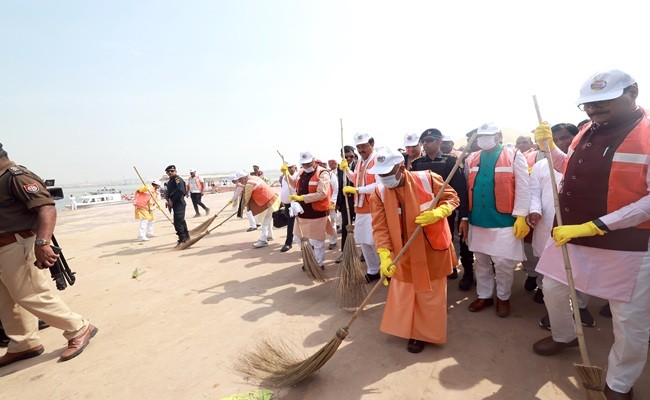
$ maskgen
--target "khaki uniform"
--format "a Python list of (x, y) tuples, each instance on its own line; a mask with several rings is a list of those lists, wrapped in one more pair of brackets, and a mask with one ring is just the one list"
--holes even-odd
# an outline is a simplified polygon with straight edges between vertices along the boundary
[(54, 206), (54, 202), (38, 176), (8, 160), (0, 165), (0, 317), (5, 331), (11, 340), (8, 346), (8, 352), (15, 353), (31, 349), (39, 345), (38, 322), (39, 318), (51, 325), (64, 331), (64, 337), (69, 340), (85, 332), (89, 324), (88, 320), (70, 310), (57, 294), (51, 290), (49, 275), (49, 271), (39, 269), (35, 266), (34, 243), (36, 239), (32, 230), (37, 220), (36, 208), (42, 206)]

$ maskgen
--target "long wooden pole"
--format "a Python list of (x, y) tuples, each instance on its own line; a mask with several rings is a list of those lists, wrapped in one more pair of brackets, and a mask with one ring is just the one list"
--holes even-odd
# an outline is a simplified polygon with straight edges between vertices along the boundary
[[(346, 207), (348, 225), (352, 225), (350, 208), (349, 199), (347, 194), (343, 193), (341, 189), (341, 191), (343, 194)], [(345, 158), (345, 154), (344, 135), (343, 129), (342, 118), (340, 118), (341, 145), (341, 150), (343, 158)], [(345, 179), (344, 181), (346, 184), (349, 182), (346, 171), (343, 171), (343, 175)]]

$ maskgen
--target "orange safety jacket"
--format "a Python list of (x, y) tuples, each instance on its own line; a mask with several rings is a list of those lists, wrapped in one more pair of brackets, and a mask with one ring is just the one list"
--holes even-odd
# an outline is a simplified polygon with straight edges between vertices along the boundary
[[(437, 222), (424, 226), (423, 231), (428, 242), (434, 250), (447, 250), (451, 244), (451, 233), (447, 218), (443, 218)], [(430, 210), (434, 199), (433, 190), (433, 183), (430, 171), (408, 171), (415, 178), (419, 178), (413, 180), (416, 184), (418, 200), (420, 207), (419, 212)], [(384, 203), (385, 190), (387, 189), (382, 185), (378, 185), (375, 190), (380, 200)], [(402, 214), (402, 210), (398, 210), (398, 213)]]
[[(504, 147), (503, 148), (497, 160), (494, 171), (494, 188), (495, 204), (498, 212), (506, 214), (511, 214), (514, 208), (515, 198), (515, 184), (514, 161), (518, 150), (514, 150)], [(465, 162), (469, 172), (468, 180), (469, 198), (469, 210), (471, 213), (473, 202), (473, 190), (480, 166), (480, 156), (483, 151), (478, 151), (469, 155)]]
[[(647, 177), (650, 154), (650, 118), (644, 109), (644, 115), (640, 122), (631, 131), (615, 151), (613, 156), (612, 165), (609, 176), (607, 198), (607, 212), (611, 213), (648, 195)], [(583, 128), (570, 145), (565, 164), (565, 168), (576, 147), (584, 134), (592, 126), (590, 121)], [(635, 227), (643, 229), (650, 229), (650, 219)]]
[[(357, 161), (355, 169), (355, 179), (354, 186), (357, 187), (366, 186), (376, 182), (375, 175), (366, 172), (373, 167), (375, 163), (375, 157), (372, 157), (363, 167), (361, 160)], [(370, 194), (363, 194), (357, 193), (355, 196), (355, 213), (368, 214), (371, 212), (370, 205)]]
[(149, 209), (149, 204), (151, 199), (151, 195), (148, 192), (145, 186), (143, 186), (135, 192), (133, 203), (134, 204), (136, 208), (147, 209)]
[(264, 180), (257, 176), (250, 175), (246, 184), (253, 186), (251, 194), (252, 205), (249, 201), (248, 207), (253, 213), (253, 215), (257, 215), (269, 207), (269, 203), (273, 201), (277, 195), (266, 183)]
[[(315, 211), (330, 211), (330, 200), (332, 193), (332, 188), (329, 184), (327, 188), (327, 193), (326, 197), (320, 200), (310, 203), (312, 207)], [(316, 193), (320, 180), (320, 175), (323, 173), (330, 173), (322, 167), (317, 166), (313, 174), (310, 178), (308, 185), (308, 193)], [(300, 178), (305, 171), (301, 169), (295, 182), (296, 193), (299, 193), (300, 189), (299, 186)]]

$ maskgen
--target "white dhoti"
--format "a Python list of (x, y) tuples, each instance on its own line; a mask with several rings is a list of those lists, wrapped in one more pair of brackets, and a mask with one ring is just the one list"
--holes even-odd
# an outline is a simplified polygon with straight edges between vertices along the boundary
[(360, 244), (367, 268), (367, 273), (372, 275), (379, 273), (380, 260), (377, 253), (372, 232), (372, 221), (371, 214), (367, 213), (357, 213), (355, 220), (354, 237), (357, 244)]

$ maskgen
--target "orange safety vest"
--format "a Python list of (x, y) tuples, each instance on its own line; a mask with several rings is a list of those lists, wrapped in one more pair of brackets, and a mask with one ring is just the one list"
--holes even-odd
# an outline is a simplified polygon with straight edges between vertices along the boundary
[[(332, 189), (331, 185), (328, 185), (326, 197), (320, 200), (310, 203), (312, 207), (315, 211), (330, 211), (330, 200), (332, 193)], [(320, 177), (321, 173), (330, 173), (322, 167), (317, 166), (314, 173), (310, 178), (308, 185), (308, 193), (316, 193), (320, 181)], [(300, 177), (305, 171), (301, 169), (298, 174), (295, 184), (296, 192), (300, 191), (299, 185)]]
[(538, 160), (537, 157), (539, 153), (539, 151), (531, 149), (525, 153), (521, 153), (525, 156), (529, 169), (530, 167), (531, 169)]
[(255, 216), (262, 211), (267, 208), (269, 202), (277, 196), (273, 190), (268, 186), (264, 180), (257, 176), (252, 176), (252, 175), (248, 177), (247, 185), (252, 185), (253, 189), (251, 195), (251, 200), (256, 204), (253, 208), (249, 203), (249, 208)]
[(149, 209), (149, 204), (151, 197), (151, 196), (146, 189), (147, 188), (143, 186), (135, 192), (133, 203), (134, 204), (136, 208), (144, 208)]
[(205, 186), (204, 182), (202, 182), (202, 181), (198, 174), (195, 174), (195, 177), (193, 178), (190, 176), (188, 179), (188, 184), (187, 191), (190, 192), (190, 180), (195, 179), (196, 181), (197, 186), (200, 191), (200, 193), (203, 193)]
[[(376, 182), (375, 175), (366, 173), (370, 169), (375, 165), (375, 157), (374, 155), (362, 166), (361, 160), (358, 161), (355, 168), (355, 187), (367, 186)], [(368, 214), (371, 212), (369, 198), (370, 200), (370, 194), (361, 194), (357, 193), (355, 196), (355, 213)]]
[[(497, 160), (494, 171), (494, 192), (496, 208), (498, 212), (506, 214), (511, 214), (514, 208), (515, 198), (515, 184), (514, 161), (518, 150), (514, 150), (504, 147), (503, 148)], [(468, 179), (469, 199), (469, 211), (472, 211), (473, 199), (473, 190), (480, 166), (480, 156), (483, 151), (478, 151), (469, 155), (466, 162), (469, 173)]]
[[(644, 109), (644, 115), (640, 122), (629, 133), (614, 153), (608, 182), (607, 203), (607, 212), (611, 213), (648, 195), (648, 188), (646, 179), (650, 160), (650, 118)], [(565, 167), (584, 134), (591, 126), (591, 122), (588, 122), (573, 140), (568, 151)], [(641, 229), (650, 229), (650, 219), (636, 226)]]
[[(451, 244), (451, 233), (447, 218), (443, 218), (437, 222), (424, 226), (423, 231), (428, 242), (434, 250), (447, 250)], [(414, 179), (417, 189), (418, 201), (420, 205), (420, 212), (426, 211), (430, 209), (435, 196), (433, 194), (433, 184), (430, 171), (410, 171), (411, 175), (420, 179)], [(385, 190), (387, 189), (381, 184), (376, 187), (376, 192), (380, 200), (384, 203)], [(399, 209), (398, 213), (403, 213)]]

